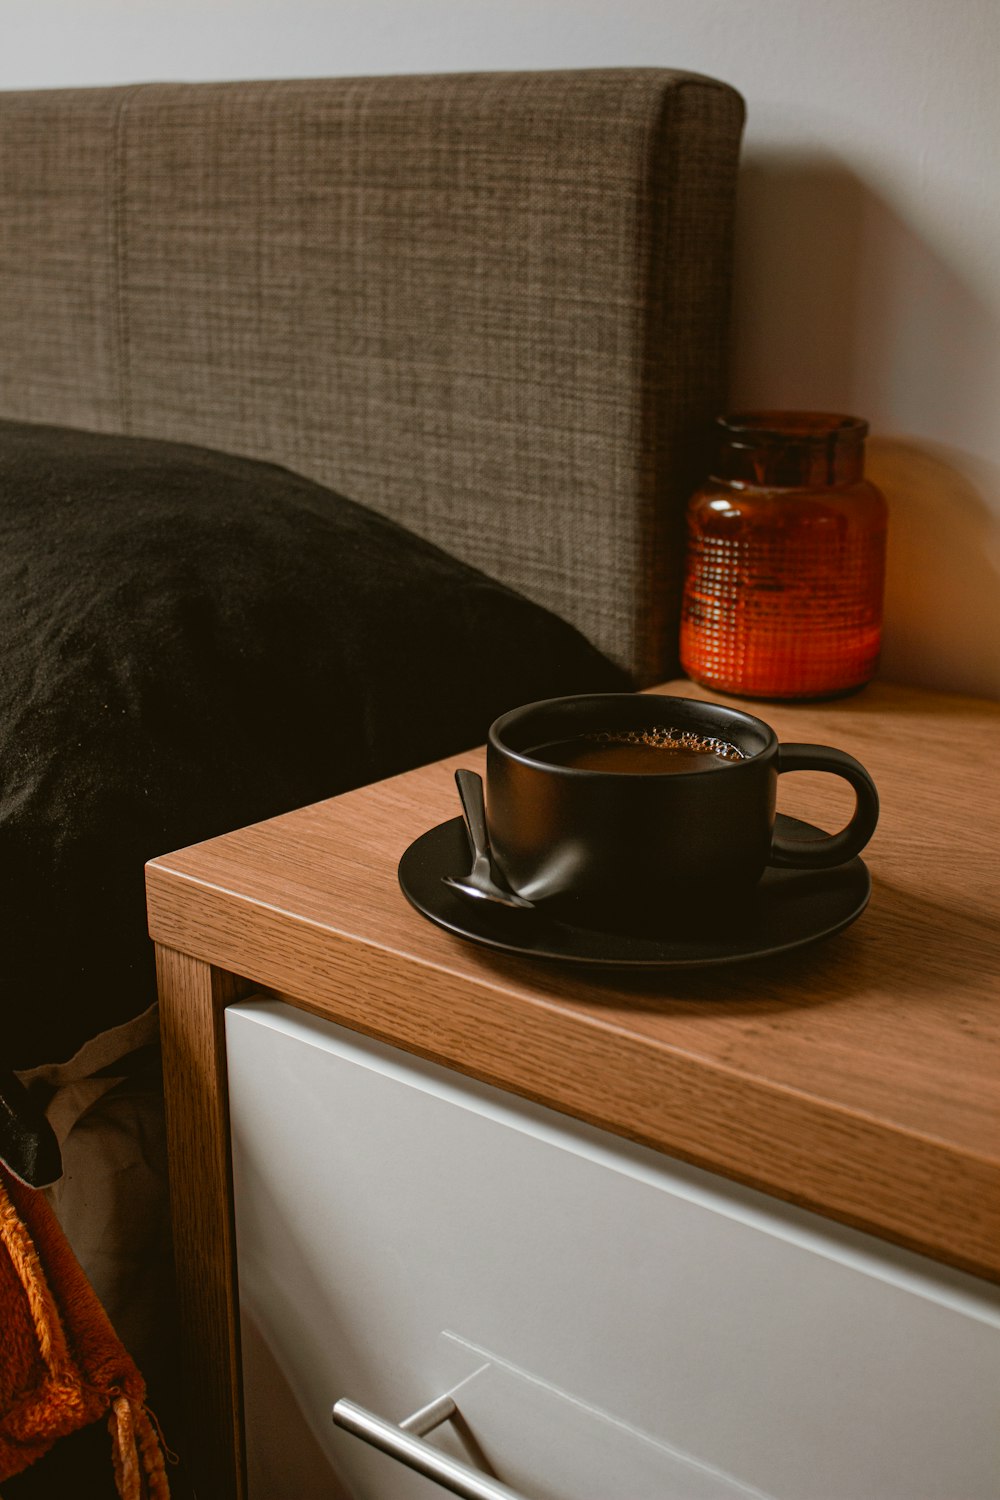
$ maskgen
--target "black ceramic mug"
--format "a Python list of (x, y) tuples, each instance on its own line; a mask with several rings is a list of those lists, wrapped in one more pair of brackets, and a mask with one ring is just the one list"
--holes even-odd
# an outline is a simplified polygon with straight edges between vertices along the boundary
[[(526, 705), (500, 716), (489, 729), (486, 779), (488, 827), (494, 862), (512, 889), (530, 899), (568, 898), (576, 905), (610, 914), (652, 910), (664, 901), (737, 900), (757, 884), (768, 865), (822, 870), (846, 862), (864, 849), (878, 822), (878, 795), (868, 771), (848, 753), (822, 745), (779, 743), (774, 731), (758, 718), (729, 707), (659, 694), (612, 694), (566, 697)], [(777, 775), (794, 770), (826, 771), (847, 779), (856, 793), (856, 809), (844, 830), (799, 842), (774, 833)], [(695, 747), (665, 774), (586, 768), (565, 760), (566, 746), (637, 741)]]

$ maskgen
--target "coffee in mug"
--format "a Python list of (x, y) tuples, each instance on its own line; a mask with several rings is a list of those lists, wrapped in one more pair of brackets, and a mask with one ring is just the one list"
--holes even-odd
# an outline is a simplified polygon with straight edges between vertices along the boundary
[[(501, 875), (515, 892), (535, 901), (570, 901), (582, 910), (613, 916), (722, 899), (738, 901), (755, 887), (769, 865), (810, 869), (831, 868), (856, 856), (868, 843), (878, 820), (878, 795), (870, 775), (855, 758), (830, 746), (779, 743), (773, 728), (755, 716), (721, 705), (661, 694), (576, 695), (526, 705), (497, 718), (488, 734), (486, 786), (487, 818), (492, 854)], [(847, 779), (857, 795), (854, 814), (842, 831), (801, 841), (775, 834), (776, 778), (794, 770), (823, 770)]]
[(536, 747), (530, 753), (534, 759), (546, 763), (623, 774), (660, 775), (721, 767), (746, 758), (736, 746), (717, 738), (663, 726), (653, 726), (647, 729), (625, 730), (604, 730), (576, 735), (568, 739)]

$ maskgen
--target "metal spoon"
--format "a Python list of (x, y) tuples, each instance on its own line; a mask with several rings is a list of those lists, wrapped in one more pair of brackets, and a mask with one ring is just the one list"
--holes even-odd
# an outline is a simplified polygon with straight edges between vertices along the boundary
[(482, 777), (477, 773), (463, 768), (455, 771), (455, 778), (462, 804), (465, 822), (474, 857), (471, 871), (464, 877), (442, 876), (443, 882), (466, 896), (496, 903), (502, 907), (529, 910), (534, 909), (534, 903), (501, 886), (494, 875), (489, 850)]

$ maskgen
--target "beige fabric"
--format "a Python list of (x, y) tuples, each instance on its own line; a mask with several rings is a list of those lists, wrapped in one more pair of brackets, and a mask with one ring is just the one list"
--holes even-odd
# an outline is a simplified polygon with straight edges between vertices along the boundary
[(127, 1076), (128, 1068), (119, 1066), (134, 1053), (157, 1047), (159, 1043), (158, 1007), (155, 1002), (139, 1015), (115, 1027), (106, 1030), (89, 1039), (67, 1060), (20, 1071), (15, 1075), (44, 1102), (44, 1109), (61, 1147), (79, 1121), (94, 1104)]
[(165, 1376), (164, 1365), (172, 1356), (173, 1293), (162, 1089), (159, 1068), (158, 1008), (154, 1005), (138, 1017), (93, 1037), (70, 1060), (17, 1074), (43, 1107), (62, 1149), (63, 1174), (46, 1194), (83, 1269), (123, 1342), (154, 1386)]
[(186, 440), (283, 463), (385, 513), (560, 613), (647, 683), (673, 665), (680, 505), (705, 463), (707, 421), (723, 405), (733, 192), (743, 105), (735, 91), (704, 78), (661, 70), (580, 71), (195, 85), (0, 94), (0, 415)]

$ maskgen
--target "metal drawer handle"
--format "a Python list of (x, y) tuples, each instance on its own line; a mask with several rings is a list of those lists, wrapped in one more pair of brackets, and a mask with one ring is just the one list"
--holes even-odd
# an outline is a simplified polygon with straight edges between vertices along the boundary
[(501, 1483), (438, 1450), (423, 1440), (426, 1434), (457, 1414), (458, 1408), (450, 1396), (444, 1395), (396, 1425), (346, 1399), (338, 1399), (331, 1412), (335, 1424), (466, 1500), (525, 1500), (525, 1498)]

